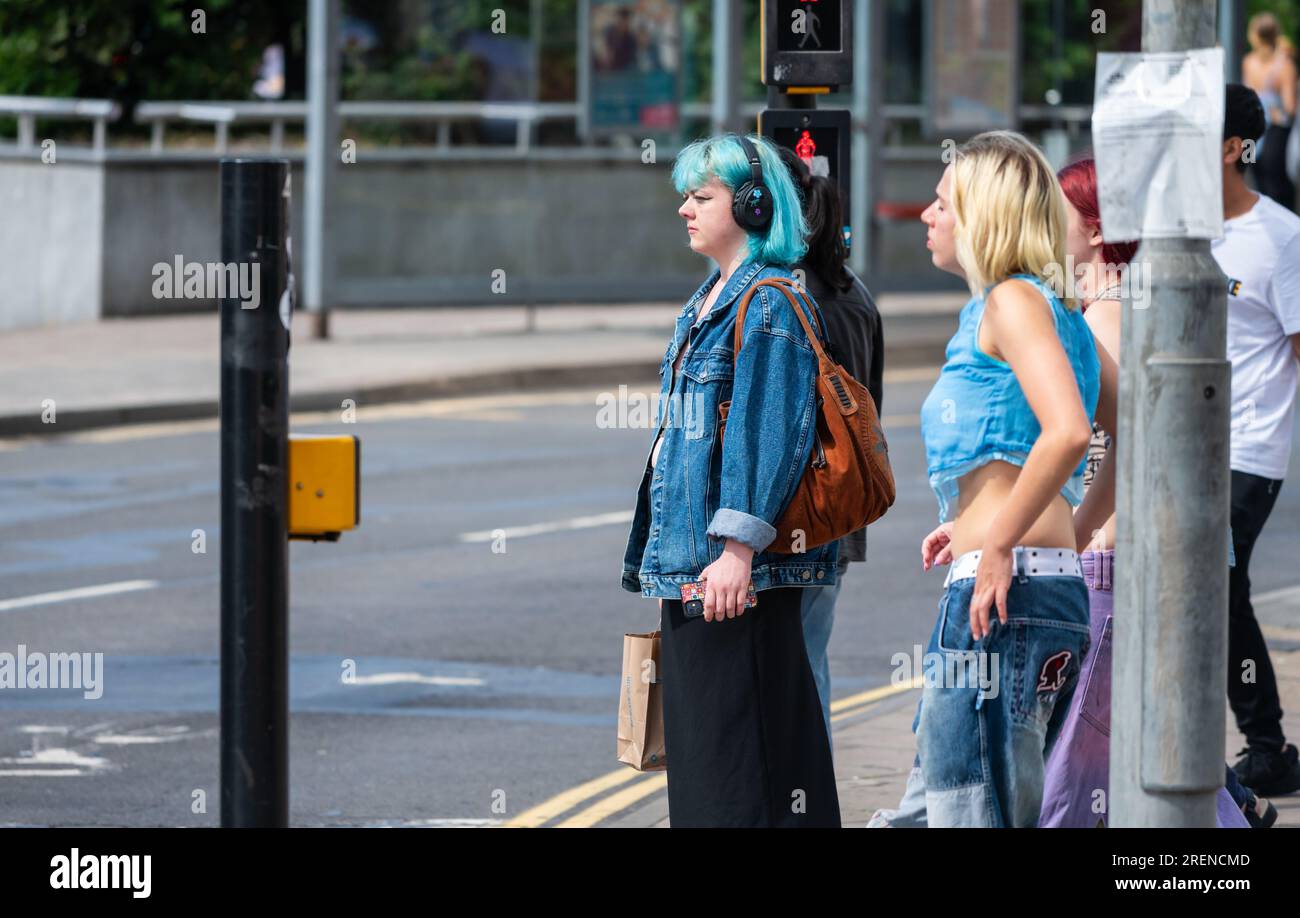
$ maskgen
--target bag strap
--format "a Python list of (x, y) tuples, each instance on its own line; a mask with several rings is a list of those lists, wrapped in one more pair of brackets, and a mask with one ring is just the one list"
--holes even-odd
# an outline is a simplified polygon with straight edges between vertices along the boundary
[(774, 277), (758, 281), (747, 290), (738, 307), (734, 336), (733, 364), (737, 361), (742, 347), (744, 323), (750, 301), (760, 286), (772, 287), (780, 291), (790, 303), (806, 333), (820, 364), (824, 360), (829, 361), (819, 337), (805, 315), (801, 300), (793, 294), (801, 289), (791, 280), (781, 277)]

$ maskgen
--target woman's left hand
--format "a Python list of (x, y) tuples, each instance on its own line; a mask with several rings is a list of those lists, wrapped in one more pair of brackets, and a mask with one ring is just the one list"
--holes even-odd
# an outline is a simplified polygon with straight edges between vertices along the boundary
[(1007, 595), (1012, 577), (1012, 549), (986, 545), (982, 549), (970, 606), (970, 623), (973, 640), (979, 640), (990, 634), (990, 611), (996, 606), (999, 621), (1005, 625), (1008, 620), (1006, 605)]
[(721, 556), (702, 571), (700, 579), (706, 582), (704, 605), (704, 620), (709, 621), (718, 621), (725, 617), (731, 619), (744, 613), (751, 576), (753, 548), (729, 538)]

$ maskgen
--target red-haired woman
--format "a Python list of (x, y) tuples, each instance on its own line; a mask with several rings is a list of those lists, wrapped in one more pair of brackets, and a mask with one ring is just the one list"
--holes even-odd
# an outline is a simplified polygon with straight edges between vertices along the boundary
[[(1126, 275), (1137, 248), (1137, 242), (1106, 243), (1102, 240), (1094, 160), (1086, 159), (1062, 169), (1058, 175), (1068, 206), (1067, 252), (1074, 272), (1075, 291), (1095, 339), (1100, 365), (1100, 393), (1096, 409), (1093, 440), (1084, 477), (1085, 495), (1074, 516), (1076, 538), (1089, 595), (1092, 649), (1085, 661), (1068, 713), (1047, 762), (1039, 827), (1091, 827), (1107, 824), (1109, 789), (1110, 677), (1115, 525), (1115, 457), (1111, 438), (1116, 430), (1121, 298), (1132, 279)], [(1216, 802), (1218, 827), (1249, 827), (1240, 804), (1256, 819), (1253, 796), (1243, 793), (1240, 803), (1222, 787)]]

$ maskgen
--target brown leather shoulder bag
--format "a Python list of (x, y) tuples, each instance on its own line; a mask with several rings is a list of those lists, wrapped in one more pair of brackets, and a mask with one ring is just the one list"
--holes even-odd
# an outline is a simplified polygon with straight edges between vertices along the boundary
[[(828, 356), (795, 293), (807, 298), (812, 316), (811, 296), (791, 280), (778, 277), (761, 280), (747, 290), (737, 309), (734, 342), (734, 358), (737, 362), (741, 351), (745, 318), (749, 304), (760, 285), (779, 290), (791, 304), (818, 359), (816, 440), (798, 487), (776, 523), (777, 536), (766, 551), (790, 554), (799, 553), (836, 540), (881, 518), (897, 496), (884, 433), (875, 403), (868, 390)], [(719, 439), (723, 438), (730, 400), (719, 404)]]

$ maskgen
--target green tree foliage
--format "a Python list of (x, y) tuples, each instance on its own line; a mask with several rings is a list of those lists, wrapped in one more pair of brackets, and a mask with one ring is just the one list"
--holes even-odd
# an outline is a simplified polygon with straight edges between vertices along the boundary
[[(525, 40), (530, 38), (529, 0), (460, 0), (454, 3), (425, 4), (418, 7), (405, 3), (367, 3), (356, 0), (344, 4), (347, 15), (373, 29), (376, 40), (369, 49), (345, 42), (342, 81), (342, 96), (351, 99), (391, 99), (429, 101), (482, 99), (485, 77), (484, 67), (475, 55), (458, 50), (467, 35), (478, 32)], [(496, 9), (504, 11), (504, 33), (491, 31)]]
[(196, 32), (192, 11), (199, 5), (175, 0), (3, 0), (0, 4), (0, 93), (114, 99), (129, 108), (139, 99), (248, 99), (265, 46), (275, 41), (277, 18), (265, 0), (202, 0), (205, 32)]
[(1043, 104), (1050, 89), (1059, 90), (1063, 104), (1091, 104), (1094, 92), (1096, 54), (1100, 52), (1141, 50), (1141, 0), (1021, 0), (1021, 34), (1022, 102), (1030, 104)]
[(1278, 20), (1282, 33), (1291, 39), (1293, 44), (1300, 45), (1300, 0), (1248, 0), (1248, 17), (1263, 12), (1271, 12)]

